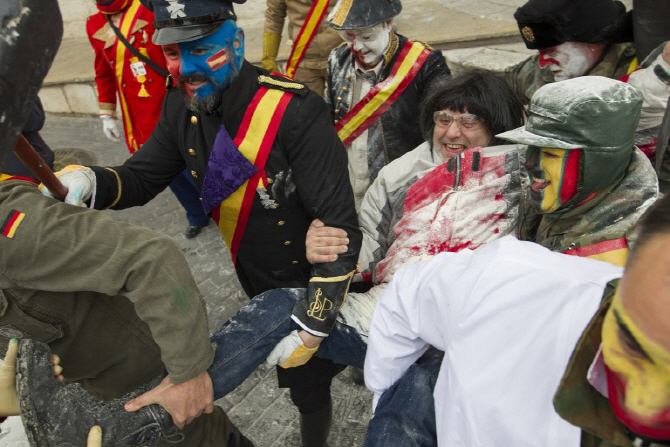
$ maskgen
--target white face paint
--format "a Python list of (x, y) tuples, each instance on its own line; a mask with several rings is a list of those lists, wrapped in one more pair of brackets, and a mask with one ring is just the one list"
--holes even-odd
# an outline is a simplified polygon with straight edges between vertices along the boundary
[(540, 51), (540, 55), (539, 64), (541, 68), (548, 67), (552, 73), (556, 82), (577, 77), (584, 75), (596, 62), (600, 58), (605, 44), (591, 44), (579, 42), (565, 42), (554, 47)]
[(390, 41), (391, 25), (390, 21), (372, 27), (353, 30), (337, 31), (341, 37), (350, 47), (355, 58), (364, 68), (369, 69), (373, 68), (381, 61)]

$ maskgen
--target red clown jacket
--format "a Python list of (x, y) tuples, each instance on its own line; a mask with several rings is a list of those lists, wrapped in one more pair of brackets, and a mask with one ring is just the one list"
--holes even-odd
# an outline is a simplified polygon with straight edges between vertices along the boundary
[[(95, 80), (97, 87), (100, 115), (116, 116), (117, 102), (117, 94), (122, 118), (125, 140), (131, 154), (138, 150), (141, 145), (148, 140), (160, 116), (161, 106), (166, 90), (166, 79), (132, 54), (117, 37), (107, 21), (105, 14), (98, 12), (88, 18), (86, 25), (87, 35), (95, 53)], [(160, 47), (151, 43), (152, 36), (155, 31), (153, 24), (154, 18), (153, 13), (140, 4), (139, 0), (133, 0), (130, 6), (122, 12), (118, 27), (131, 45), (161, 67), (165, 69), (165, 60)]]

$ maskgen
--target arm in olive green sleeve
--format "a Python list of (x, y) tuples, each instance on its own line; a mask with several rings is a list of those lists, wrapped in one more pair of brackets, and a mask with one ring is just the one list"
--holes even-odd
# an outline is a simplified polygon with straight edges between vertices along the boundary
[(207, 369), (213, 358), (204, 303), (181, 249), (172, 238), (145, 228), (114, 220), (103, 212), (67, 205), (41, 195), (37, 187), (26, 182), (0, 182), (0, 213), (6, 214), (13, 209), (20, 209), (24, 216), (12, 238), (0, 238), (0, 250), (3, 254), (0, 264), (0, 286), (55, 292), (93, 292), (101, 295), (126, 297), (134, 304), (137, 314), (149, 327), (173, 382), (180, 383), (191, 379)]

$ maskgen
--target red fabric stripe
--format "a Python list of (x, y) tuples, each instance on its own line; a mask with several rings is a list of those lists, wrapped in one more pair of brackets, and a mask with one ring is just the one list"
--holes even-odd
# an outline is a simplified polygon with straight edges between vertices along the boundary
[(17, 180), (26, 181), (37, 184), (40, 182), (38, 181), (28, 177), (18, 176), (10, 176), (10, 177), (2, 179), (0, 181), (4, 181)]
[[(117, 80), (118, 94), (123, 95), (123, 99), (121, 100), (119, 105), (121, 109), (123, 119), (125, 139), (131, 155), (140, 149), (135, 138), (132, 120), (125, 117), (130, 116), (128, 109), (129, 106), (124, 93), (123, 83), (123, 79), (118, 77), (116, 71), (116, 67), (114, 67), (115, 76)], [(130, 65), (130, 58), (134, 57), (123, 43), (117, 38), (115, 41), (114, 49), (115, 59), (117, 52), (117, 47), (120, 45), (124, 47), (124, 59), (122, 71), (122, 78), (126, 73), (126, 64)], [(123, 36), (128, 40), (129, 40), (135, 25), (140, 15), (140, 9), (136, 9), (136, 14), (132, 17), (130, 26), (128, 30), (128, 35)], [(128, 10), (123, 15), (119, 27), (120, 29), (127, 18)]]
[[(302, 61), (306, 52), (318, 31), (318, 29), (324, 18), (328, 10), (329, 5), (329, 1), (326, 1), (326, 6), (323, 10), (318, 20), (318, 24), (315, 26), (314, 31), (306, 43), (302, 53), (299, 58), (294, 67), (289, 67), (287, 67), (287, 75), (291, 68), (294, 73), (289, 77), (293, 79), (295, 72)], [(299, 43), (307, 25), (311, 19), (313, 13), (319, 0), (314, 0), (312, 6), (295, 41)], [(288, 59), (289, 65), (292, 60), (296, 49), (296, 45), (293, 45), (290, 55)]]
[(565, 203), (573, 197), (577, 193), (579, 176), (579, 162), (582, 150), (569, 150), (566, 159), (561, 187), (559, 194), (560, 202)]
[[(343, 145), (346, 147), (361, 134), (386, 111), (388, 110), (407, 87), (411, 83), (430, 54), (429, 50), (425, 49), (420, 55), (410, 70), (389, 98), (379, 107), (353, 132), (343, 141)], [(400, 55), (393, 68), (390, 77), (373, 87), (373, 89), (348, 113), (335, 125), (338, 131), (360, 111), (372, 98), (376, 94), (384, 87), (392, 81), (410, 49), (412, 44), (409, 40), (403, 48)]]
[(20, 215), (21, 213), (17, 211), (14, 211), (14, 213), (6, 224), (2, 229), (2, 236), (8, 236), (8, 235), (12, 228), (15, 222)]
[(580, 256), (581, 257), (587, 257), (601, 254), (620, 249), (624, 249), (628, 247), (626, 238), (620, 238), (618, 239), (610, 240), (601, 242), (570, 250), (563, 252), (564, 254)]
[[(236, 258), (240, 243), (246, 227), (255, 196), (257, 186), (261, 178), (265, 186), (267, 183), (264, 168), (270, 152), (285, 110), (292, 96), (290, 93), (284, 93), (279, 102), (271, 119), (270, 124), (264, 136), (256, 158), (255, 164), (259, 172), (249, 179), (233, 236), (230, 249), (233, 263), (236, 263)], [(263, 96), (258, 94), (255, 96)]]
[(216, 206), (212, 209), (211, 213), (211, 217), (215, 222), (217, 225), (218, 226), (220, 219), (220, 206)]
[(260, 87), (249, 106), (243, 118), (243, 120), (233, 141), (235, 145), (239, 147), (239, 146), (244, 139), (249, 128), (250, 123), (254, 113), (258, 105), (265, 93), (269, 89), (266, 87)]

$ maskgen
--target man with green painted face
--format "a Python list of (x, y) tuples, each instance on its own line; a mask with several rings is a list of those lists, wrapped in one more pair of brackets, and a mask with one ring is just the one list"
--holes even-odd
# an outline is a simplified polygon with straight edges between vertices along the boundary
[(624, 265), (628, 250), (629, 230), (645, 210), (657, 198), (658, 186), (652, 166), (641, 151), (634, 146), (634, 137), (643, 97), (635, 88), (622, 82), (602, 77), (593, 76), (577, 78), (547, 85), (537, 91), (531, 101), (528, 121), (524, 127), (497, 135), (509, 141), (528, 145), (526, 165), (530, 179), (530, 205), (542, 216), (536, 228), (522, 228), (521, 235), (554, 251), (604, 260), (619, 266)]

